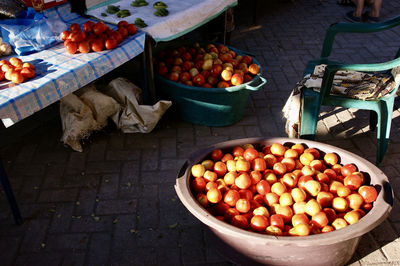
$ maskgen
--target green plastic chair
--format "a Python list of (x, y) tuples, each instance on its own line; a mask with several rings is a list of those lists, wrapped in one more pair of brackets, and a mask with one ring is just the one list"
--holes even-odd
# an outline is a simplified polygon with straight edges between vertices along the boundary
[(308, 62), (303, 75), (313, 73), (315, 66), (321, 64), (327, 64), (322, 83), (320, 92), (316, 92), (310, 88), (303, 88), (303, 102), (301, 120), (300, 138), (314, 140), (321, 105), (332, 106), (336, 106), (366, 110), (370, 110), (370, 130), (374, 130), (378, 126), (377, 135), (377, 150), (376, 165), (379, 165), (382, 161), (387, 149), (390, 131), (394, 101), (398, 87), (397, 87), (390, 93), (378, 99), (365, 101), (341, 96), (330, 95), (333, 80), (335, 73), (339, 70), (351, 70), (365, 72), (376, 72), (389, 71), (393, 68), (400, 65), (400, 48), (398, 51), (394, 60), (382, 63), (372, 64), (343, 64), (338, 62), (330, 61), (328, 58), (331, 53), (335, 35), (342, 32), (351, 33), (369, 33), (383, 31), (394, 27), (400, 25), (400, 16), (380, 23), (373, 24), (361, 23), (336, 23), (331, 25), (327, 30), (320, 59)]

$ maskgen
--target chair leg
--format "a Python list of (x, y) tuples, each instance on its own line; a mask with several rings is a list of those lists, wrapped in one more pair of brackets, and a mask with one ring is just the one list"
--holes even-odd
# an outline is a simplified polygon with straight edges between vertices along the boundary
[(377, 113), (374, 111), (370, 111), (370, 121), (369, 128), (371, 131), (375, 131), (377, 126)]
[(20, 225), (21, 223), (22, 225), (22, 218), (15, 198), (5, 170), (1, 161), (0, 162), (0, 182), (3, 188), (8, 202), (10, 207), (16, 224)]
[(379, 127), (377, 131), (377, 156), (376, 165), (379, 165), (382, 161), (387, 150), (390, 134), (392, 115), (394, 103), (394, 98), (385, 101), (381, 101), (380, 108), (380, 115), (378, 115), (378, 127)]
[(303, 95), (301, 121), (300, 138), (305, 139), (314, 140), (319, 114), (320, 108), (320, 104), (319, 93), (314, 92), (310, 94), (304, 91)]

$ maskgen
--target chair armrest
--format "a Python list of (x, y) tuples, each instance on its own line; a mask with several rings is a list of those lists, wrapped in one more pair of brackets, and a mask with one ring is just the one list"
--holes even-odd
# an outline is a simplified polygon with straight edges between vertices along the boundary
[(325, 58), (329, 57), (330, 53), (331, 53), (334, 40), (336, 33), (370, 33), (377, 32), (389, 29), (394, 27), (400, 24), (400, 16), (378, 23), (348, 23), (344, 22), (336, 23), (332, 24), (327, 30), (324, 41), (323, 48), (321, 54), (321, 58)]
[(398, 58), (387, 62), (372, 64), (332, 64), (326, 66), (322, 83), (320, 93), (324, 97), (329, 96), (332, 85), (334, 78), (335, 73), (340, 70), (347, 70), (365, 72), (378, 72), (392, 69), (395, 67), (400, 66), (400, 58)]

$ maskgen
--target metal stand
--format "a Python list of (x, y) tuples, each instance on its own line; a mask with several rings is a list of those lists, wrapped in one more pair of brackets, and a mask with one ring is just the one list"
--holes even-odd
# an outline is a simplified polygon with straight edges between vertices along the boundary
[(152, 48), (153, 44), (153, 39), (150, 37), (146, 35), (144, 52), (143, 55), (143, 62), (145, 70), (144, 72), (144, 76), (146, 80), (147, 89), (150, 94), (150, 100), (151, 104), (155, 104), (157, 100), (157, 96), (155, 87), (154, 76)]
[(22, 224), (22, 218), (15, 198), (10, 184), (2, 162), (0, 161), (0, 181), (1, 185), (3, 188), (8, 202), (10, 207), (16, 224), (18, 225)]

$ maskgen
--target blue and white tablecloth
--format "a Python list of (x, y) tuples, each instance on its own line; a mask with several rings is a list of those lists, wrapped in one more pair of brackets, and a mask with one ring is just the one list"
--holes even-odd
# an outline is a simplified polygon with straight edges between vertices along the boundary
[[(36, 68), (36, 77), (24, 83), (17, 85), (7, 81), (0, 82), (0, 118), (5, 126), (8, 127), (42, 109), (93, 81), (140, 54), (144, 51), (145, 33), (140, 31), (138, 33), (125, 39), (116, 49), (99, 52), (93, 52), (86, 54), (68, 54), (65, 49), (62, 43), (51, 48), (34, 54), (18, 57), (25, 62), (33, 63)], [(68, 25), (75, 23), (82, 25), (88, 19), (71, 12), (68, 4), (46, 11), (45, 15), (49, 17), (57, 16)], [(109, 25), (112, 29), (115, 26)]]

